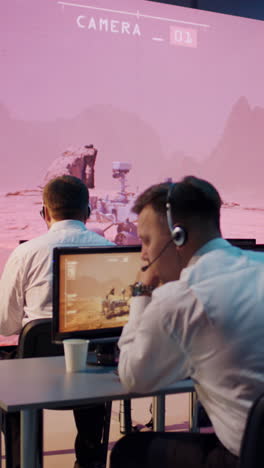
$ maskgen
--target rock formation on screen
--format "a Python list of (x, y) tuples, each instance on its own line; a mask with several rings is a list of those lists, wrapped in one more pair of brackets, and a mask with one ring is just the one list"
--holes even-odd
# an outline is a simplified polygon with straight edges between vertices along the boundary
[(71, 175), (79, 178), (85, 183), (88, 188), (94, 188), (95, 185), (94, 180), (94, 167), (97, 154), (97, 151), (92, 144), (78, 147), (70, 147), (63, 152), (62, 155), (55, 159), (52, 163), (48, 169), (46, 174), (44, 178), (43, 185), (44, 185), (50, 180), (58, 176), (67, 175)]

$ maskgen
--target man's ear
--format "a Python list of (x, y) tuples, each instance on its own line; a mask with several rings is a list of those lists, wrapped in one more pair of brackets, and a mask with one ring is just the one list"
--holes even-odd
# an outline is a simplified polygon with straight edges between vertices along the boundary
[(44, 218), (47, 224), (51, 222), (52, 219), (51, 212), (47, 206), (45, 204), (44, 206)]

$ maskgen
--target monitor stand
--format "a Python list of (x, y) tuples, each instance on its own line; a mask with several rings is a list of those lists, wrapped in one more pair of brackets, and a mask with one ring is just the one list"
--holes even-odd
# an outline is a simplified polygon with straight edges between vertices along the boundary
[(96, 344), (95, 349), (93, 353), (88, 353), (88, 360), (87, 360), (89, 364), (100, 366), (107, 366), (116, 367), (118, 364), (118, 355), (119, 353), (117, 345), (116, 340), (113, 342), (102, 343)]

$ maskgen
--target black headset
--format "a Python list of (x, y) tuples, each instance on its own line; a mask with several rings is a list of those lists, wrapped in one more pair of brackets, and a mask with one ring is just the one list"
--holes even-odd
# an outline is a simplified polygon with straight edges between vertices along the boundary
[(91, 211), (90, 203), (88, 201), (87, 212), (87, 219), (90, 217)]
[[(43, 204), (41, 209), (40, 212), (41, 217), (45, 220), (45, 211), (44, 204)], [(91, 212), (91, 207), (89, 202), (88, 201), (87, 212), (87, 220), (90, 216)]]
[(173, 193), (175, 189), (178, 184), (176, 183), (172, 183), (169, 188), (168, 190), (166, 202), (166, 207), (167, 221), (171, 236), (174, 243), (177, 247), (181, 247), (187, 242), (188, 236), (186, 229), (183, 226), (179, 225), (175, 225), (173, 222), (172, 211), (171, 204), (173, 200)]

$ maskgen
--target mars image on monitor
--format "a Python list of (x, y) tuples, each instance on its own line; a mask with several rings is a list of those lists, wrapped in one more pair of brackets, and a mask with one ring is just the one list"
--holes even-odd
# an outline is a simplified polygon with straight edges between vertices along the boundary
[(128, 319), (131, 296), (131, 285), (135, 282), (136, 274), (140, 266), (140, 253), (107, 254), (71, 255), (61, 259), (62, 265), (60, 283), (60, 315), (59, 319), (61, 331), (89, 330), (100, 329), (124, 326)]

